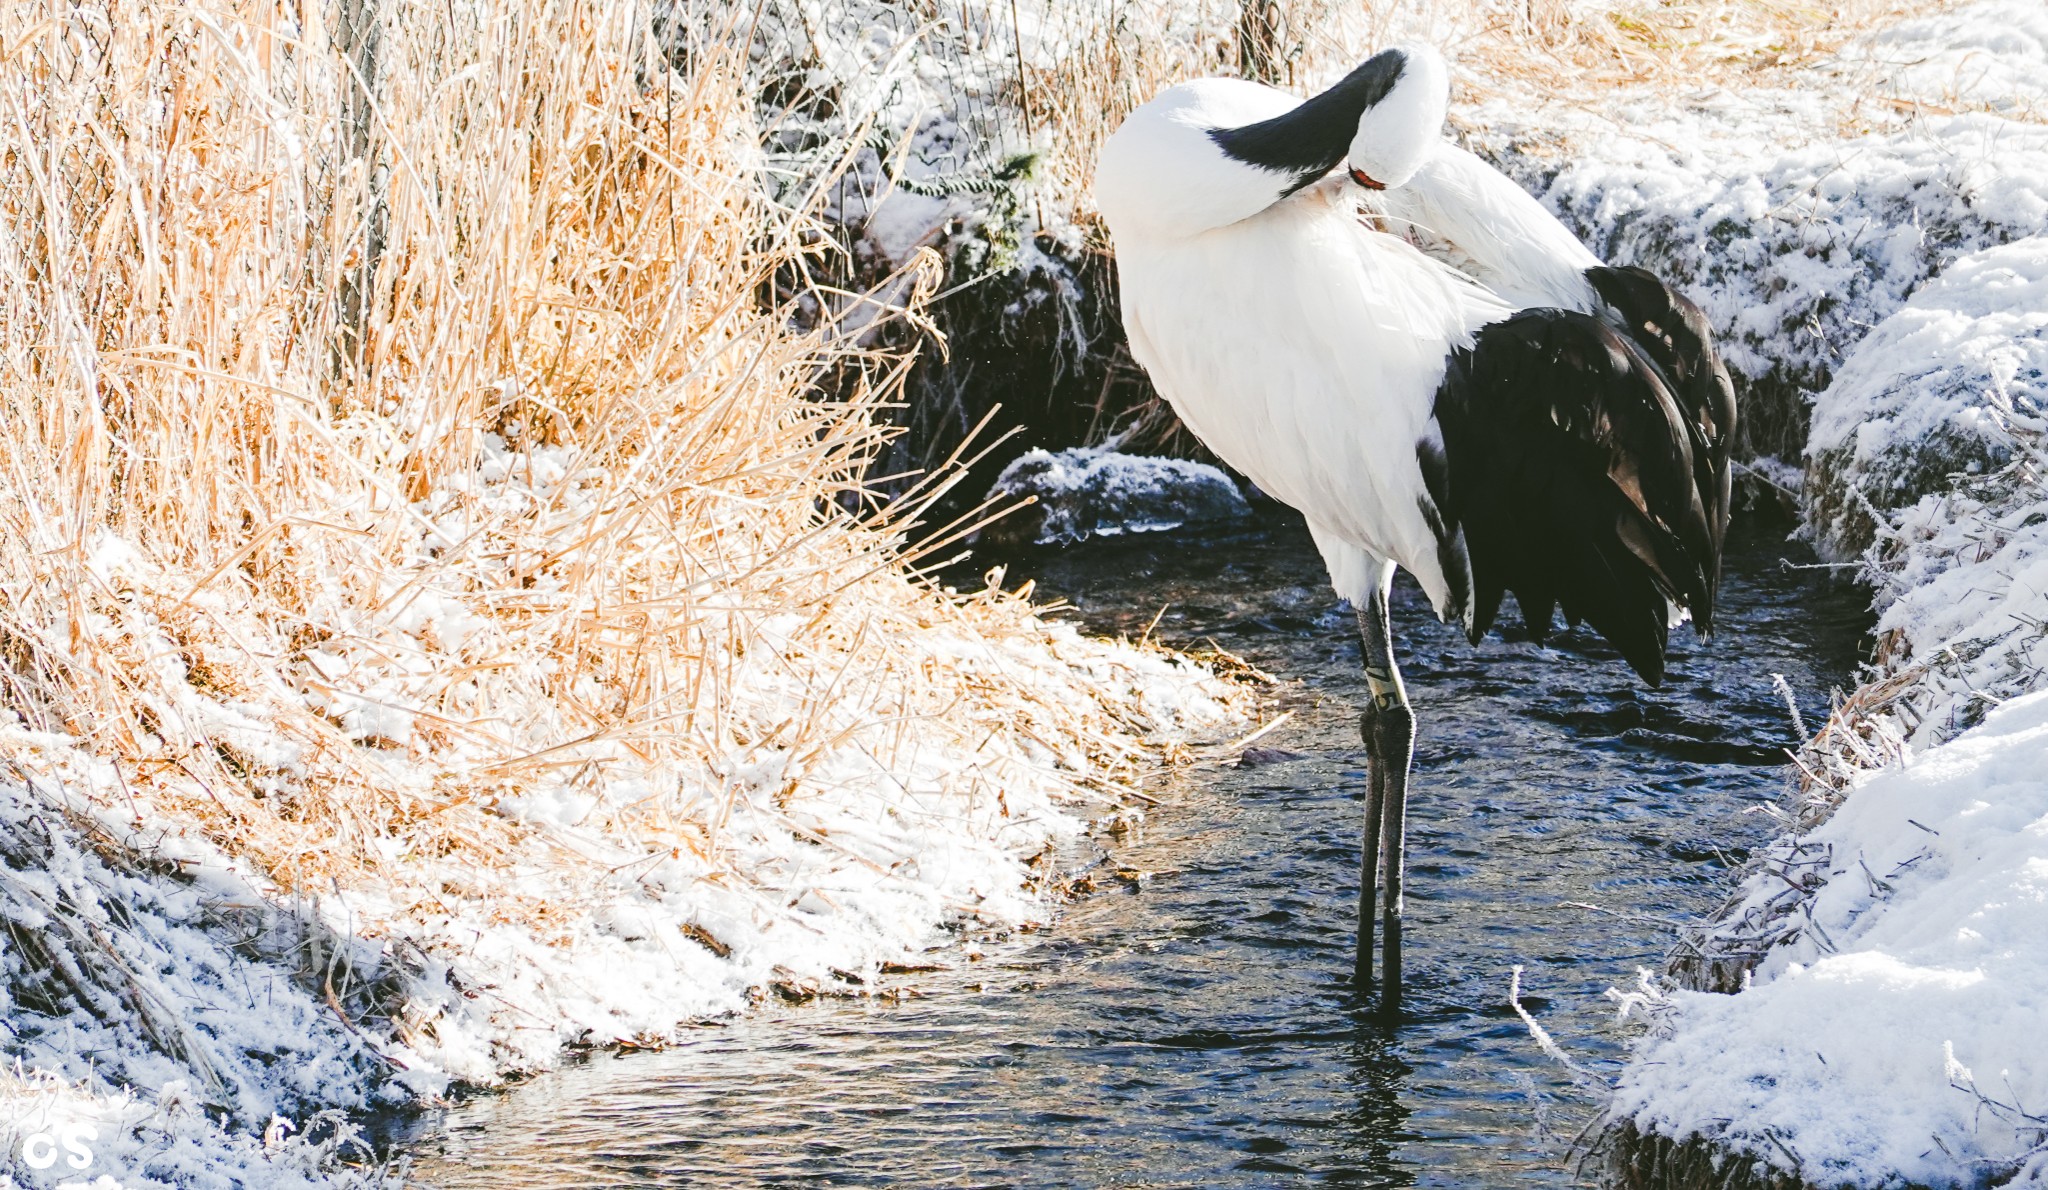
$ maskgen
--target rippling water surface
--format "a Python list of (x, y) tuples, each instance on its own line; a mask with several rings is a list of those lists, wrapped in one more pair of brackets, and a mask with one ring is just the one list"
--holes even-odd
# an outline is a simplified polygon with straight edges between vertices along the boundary
[(1115, 866), (1156, 873), (1136, 883), (1111, 880), (1044, 932), (951, 971), (905, 977), (930, 995), (901, 1003), (833, 1002), (775, 1008), (701, 1032), (671, 1051), (599, 1057), (431, 1119), (410, 1145), (421, 1184), (446, 1187), (659, 1186), (1261, 1186), (1307, 1182), (1368, 1186), (1510, 1187), (1577, 1184), (1558, 1155), (1589, 1109), (1533, 1045), (1505, 1002), (1511, 966), (1525, 965), (1525, 1005), (1581, 1060), (1611, 1071), (1626, 1041), (1601, 993), (1662, 956), (1670, 936), (1655, 920), (1707, 913), (1727, 890), (1727, 869), (1770, 833), (1766, 818), (1743, 810), (1782, 793), (1790, 724), (1770, 677), (1783, 672), (1813, 717), (1834, 685), (1847, 686), (1864, 623), (1859, 602), (1781, 565), (1790, 551), (1765, 534), (1734, 545), (1723, 592), (1724, 630), (1709, 647), (1678, 633), (1666, 688), (1647, 692), (1597, 639), (1570, 633), (1546, 649), (1494, 639), (1475, 650), (1434, 619), (1413, 587), (1400, 590), (1395, 628), (1421, 727), (1410, 804), (1406, 1020), (1390, 1034), (1348, 988), (1364, 759), (1355, 724), (1364, 688), (1350, 617), (1336, 608), (1306, 532), (1284, 521), (1238, 535), (1097, 541), (1035, 565), (1043, 592), (1065, 596), (1093, 630), (1139, 634), (1166, 603), (1156, 633), (1175, 644), (1213, 640), (1283, 678), (1293, 720), (1265, 740), (1268, 764), (1187, 772), (1136, 836), (1107, 841)]

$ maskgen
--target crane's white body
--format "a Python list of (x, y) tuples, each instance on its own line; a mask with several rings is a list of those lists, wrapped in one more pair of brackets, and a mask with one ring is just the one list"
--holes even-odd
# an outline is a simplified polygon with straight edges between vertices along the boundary
[(1531, 195), (1480, 158), (1464, 149), (1440, 140), (1408, 181), (1371, 197), (1393, 232), (1473, 277), (1517, 309), (1551, 307), (1591, 312), (1600, 304), (1584, 272), (1603, 263)]
[(1133, 354), (1187, 425), (1221, 458), (1306, 517), (1339, 594), (1361, 606), (1394, 562), (1413, 574), (1441, 614), (1450, 610), (1450, 591), (1429, 519), (1417, 443), (1436, 434), (1432, 401), (1453, 350), (1470, 345), (1474, 330), (1512, 314), (1511, 305), (1398, 237), (1373, 230), (1358, 216), (1356, 188), (1340, 173), (1280, 198), (1271, 173), (1221, 157), (1206, 130), (1257, 121), (1294, 106), (1293, 97), (1254, 84), (1208, 79), (1171, 89), (1133, 113), (1104, 148), (1096, 185), (1097, 203), (1115, 239), (1125, 324)]

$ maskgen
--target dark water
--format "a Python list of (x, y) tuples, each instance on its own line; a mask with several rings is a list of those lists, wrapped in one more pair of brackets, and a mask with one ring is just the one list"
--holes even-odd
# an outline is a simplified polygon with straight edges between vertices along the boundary
[[(1348, 987), (1364, 761), (1356, 705), (1364, 690), (1350, 618), (1335, 607), (1306, 533), (1286, 523), (1256, 533), (1099, 541), (1036, 566), (1042, 591), (1064, 595), (1094, 630), (1139, 634), (1165, 603), (1157, 634), (1178, 645), (1213, 639), (1290, 682), (1279, 695), (1295, 718), (1259, 744), (1299, 756), (1186, 773), (1138, 833), (1107, 842), (1104, 890), (1074, 904), (1051, 929), (974, 961), (935, 955), (958, 970), (905, 978), (931, 994), (905, 1003), (826, 1003), (769, 1010), (666, 1052), (597, 1058), (434, 1120), (413, 1148), (422, 1184), (440, 1186), (1537, 1186), (1580, 1180), (1559, 1163), (1570, 1134), (1591, 1114), (1585, 1099), (1531, 1043), (1505, 1001), (1512, 966), (1524, 965), (1525, 1006), (1581, 1061), (1610, 1072), (1624, 1052), (1603, 991), (1656, 963), (1670, 941), (1651, 919), (1709, 912), (1727, 889), (1727, 868), (1770, 833), (1767, 818), (1742, 811), (1785, 787), (1782, 750), (1793, 732), (1770, 675), (1786, 674), (1810, 718), (1834, 685), (1847, 685), (1865, 620), (1855, 595), (1832, 592), (1786, 568), (1774, 536), (1735, 547), (1724, 590), (1725, 630), (1709, 648), (1676, 633), (1671, 675), (1659, 692), (1638, 689), (1626, 668), (1593, 638), (1571, 634), (1543, 649), (1494, 639), (1475, 651), (1437, 622), (1412, 586), (1401, 591), (1395, 619), (1402, 659), (1422, 724), (1411, 797), (1406, 1020), (1390, 1034)], [(1134, 883), (1106, 876), (1109, 867), (1156, 873)], [(1588, 901), (1631, 916), (1570, 907)]]

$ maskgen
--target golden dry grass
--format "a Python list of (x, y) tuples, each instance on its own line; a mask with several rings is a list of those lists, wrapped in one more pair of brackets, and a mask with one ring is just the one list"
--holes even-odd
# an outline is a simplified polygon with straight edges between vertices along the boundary
[[(0, 617), (8, 706), (111, 764), (139, 829), (196, 829), (292, 890), (375, 884), (399, 904), (488, 897), (498, 915), (542, 928), (580, 907), (514, 895), (504, 869), (536, 847), (598, 873), (611, 861), (490, 811), (499, 797), (540, 787), (595, 790), (603, 807), (588, 823), (629, 852), (721, 854), (719, 790), (736, 756), (786, 755), (779, 805), (826, 791), (825, 760), (855, 750), (885, 769), (950, 756), (960, 810), (1042, 780), (1041, 739), (1077, 780), (1113, 785), (1144, 759), (1139, 718), (1110, 675), (1066, 667), (1028, 603), (995, 590), (954, 598), (911, 576), (894, 513), (876, 508), (860, 478), (880, 439), (873, 410), (895, 393), (908, 359), (867, 353), (831, 322), (803, 334), (762, 296), (805, 269), (806, 217), (765, 203), (750, 172), (755, 133), (728, 31), (707, 16), (666, 56), (646, 5), (485, 0), (385, 8), (374, 37), (355, 24), (362, 4), (47, 0), (0, 14)], [(923, 258), (889, 292), (914, 305), (936, 274)], [(851, 366), (865, 379), (827, 400), (812, 381)], [(641, 781), (632, 800), (602, 796), (619, 772)]]

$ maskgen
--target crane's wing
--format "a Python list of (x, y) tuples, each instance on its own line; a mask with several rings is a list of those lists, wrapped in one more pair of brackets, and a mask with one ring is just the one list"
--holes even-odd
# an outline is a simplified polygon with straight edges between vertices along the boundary
[(1708, 576), (1705, 604), (1693, 610), (1703, 632), (1711, 629), (1712, 601), (1719, 577), (1719, 558), (1732, 507), (1731, 449), (1738, 418), (1733, 381), (1715, 346), (1712, 330), (1702, 310), (1649, 271), (1638, 267), (1600, 267), (1588, 270), (1587, 277), (1630, 338), (1660, 367), (1678, 400), (1692, 441), (1693, 481), (1708, 510), (1715, 568)]
[(1402, 235), (1421, 250), (1468, 274), (1518, 308), (1547, 307), (1591, 311), (1596, 297), (1584, 274), (1587, 269), (1601, 265), (1599, 259), (1535, 199), (1507, 177), (1467, 150), (1444, 142), (1407, 182), (1376, 195), (1375, 202), (1389, 232)]
[[(1503, 591), (1514, 591), (1532, 633), (1540, 640), (1558, 607), (1570, 621), (1590, 623), (1652, 686), (1661, 684), (1671, 605), (1688, 608), (1702, 637), (1710, 631), (1728, 505), (1727, 467), (1734, 417), (1732, 387), (1711, 392), (1694, 365), (1725, 386), (1726, 373), (1705, 336), (1689, 364), (1675, 340), (1705, 329), (1691, 303), (1660, 285), (1662, 325), (1677, 326), (1664, 359), (1608, 317), (1550, 308), (1527, 310), (1479, 330), (1472, 348), (1455, 353), (1434, 404), (1440, 439), (1419, 444), (1424, 474), (1449, 537), (1461, 539), (1470, 564), (1473, 600), (1465, 624), (1474, 642), (1492, 625)], [(1611, 279), (1633, 309), (1644, 310), (1645, 296), (1633, 274)]]

